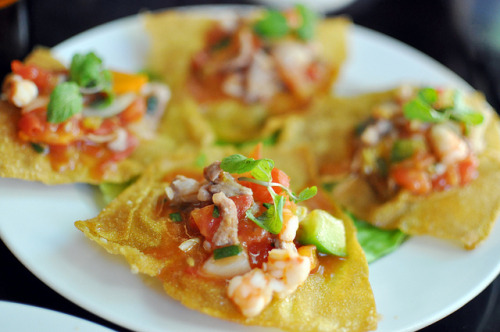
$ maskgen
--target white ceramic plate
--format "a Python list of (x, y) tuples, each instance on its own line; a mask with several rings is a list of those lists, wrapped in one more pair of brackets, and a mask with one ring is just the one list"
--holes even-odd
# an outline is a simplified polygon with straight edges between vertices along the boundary
[[(73, 225), (73, 221), (94, 217), (98, 212), (92, 187), (85, 185), (50, 186), (11, 179), (0, 179), (0, 236), (9, 248), (25, 266), (41, 280), (69, 300), (94, 313), (119, 325), (138, 331), (259, 331), (265, 329), (246, 327), (216, 319), (185, 308), (164, 294), (159, 283), (154, 280), (130, 273), (128, 266), (123, 259), (108, 254), (102, 249), (85, 238)], [(500, 269), (500, 227), (495, 227), (489, 239), (474, 251), (469, 252), (455, 246), (426, 237), (412, 238), (397, 251), (371, 265), (370, 277), (381, 319), (378, 331), (412, 331), (426, 326), (451, 313), (473, 298), (495, 278)], [(355, 25), (350, 33), (350, 55), (336, 88), (338, 93), (349, 94), (389, 88), (404, 82), (423, 84), (446, 85), (469, 89), (468, 85), (454, 74), (428, 57), (388, 37)], [(144, 68), (147, 43), (140, 21), (137, 17), (129, 17), (95, 28), (70, 39), (54, 48), (55, 55), (68, 62), (74, 52), (94, 50), (104, 58), (106, 64), (117, 69), (138, 70)]]
[(0, 319), (2, 331), (33, 332), (33, 331), (42, 332), (65, 331), (92, 332), (112, 332), (112, 330), (91, 322), (82, 319), (58, 312), (42, 308), (12, 302), (0, 301)]

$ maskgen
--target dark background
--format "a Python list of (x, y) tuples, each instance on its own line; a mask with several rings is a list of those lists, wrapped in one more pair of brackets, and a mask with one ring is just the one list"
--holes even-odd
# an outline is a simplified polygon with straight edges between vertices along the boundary
[[(500, 57), (497, 50), (500, 46), (500, 31), (495, 31), (495, 22), (500, 22), (500, 0), (494, 0), (417, 0), (357, 0), (353, 4), (335, 11), (327, 12), (326, 15), (347, 14), (355, 23), (391, 36), (427, 54), (455, 72), (475, 88), (483, 92), (492, 106), (500, 110)], [(156, 9), (199, 4), (255, 4), (250, 1), (231, 1), (105, 0), (29, 0), (0, 10), (0, 78), (8, 72), (10, 58), (21, 58), (37, 45), (52, 47), (72, 36), (100, 24), (122, 17), (135, 14), (144, 9)], [(10, 252), (2, 242), (0, 246), (0, 299), (29, 304), (61, 311), (93, 321), (120, 331), (124, 329), (108, 322), (78, 307), (57, 294), (31, 274)], [(500, 320), (499, 277), (477, 297), (456, 312), (423, 330), (427, 332), (436, 331), (500, 331)], [(17, 21), (29, 23), (29, 28), (25, 32), (14, 29)], [(403, 297), (401, 301), (412, 301)]]

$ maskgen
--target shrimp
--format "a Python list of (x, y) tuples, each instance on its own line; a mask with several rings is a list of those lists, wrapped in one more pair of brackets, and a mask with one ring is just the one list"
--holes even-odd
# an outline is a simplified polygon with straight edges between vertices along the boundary
[(459, 136), (454, 130), (446, 125), (439, 124), (432, 127), (430, 134), (430, 138), (433, 148), (440, 159), (445, 165), (449, 165), (465, 159), (469, 153), (469, 147), (466, 141)]
[(293, 293), (307, 278), (311, 269), (311, 260), (307, 257), (299, 255), (296, 250), (278, 249), (274, 249), (269, 252), (268, 261), (265, 267), (266, 272), (272, 277), (271, 287), (281, 299)]
[(271, 287), (269, 287), (271, 277), (258, 268), (256, 268), (241, 276), (234, 277), (229, 283), (227, 291), (228, 296), (238, 307), (244, 316), (248, 317), (252, 317), (256, 316), (269, 304), (272, 299), (273, 292)]
[(283, 226), (278, 236), (279, 240), (287, 242), (292, 242), (296, 236), (296, 233), (298, 229), (299, 223), (299, 219), (290, 209), (284, 208), (283, 211)]
[(236, 304), (244, 316), (249, 317), (253, 317), (259, 314), (270, 302), (274, 293), (283, 298), (293, 293), (307, 278), (311, 269), (311, 260), (307, 257), (299, 255), (296, 250), (284, 249), (274, 249), (269, 252), (268, 263), (263, 265), (263, 269), (256, 268), (249, 272), (241, 276), (236, 276), (230, 281), (227, 293), (229, 298)]

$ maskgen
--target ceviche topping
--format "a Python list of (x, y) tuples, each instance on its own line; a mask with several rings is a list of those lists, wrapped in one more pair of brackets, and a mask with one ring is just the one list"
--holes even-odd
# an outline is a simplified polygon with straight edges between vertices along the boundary
[(11, 63), (12, 73), (5, 79), (2, 96), (21, 111), (17, 125), (19, 138), (23, 141), (29, 142), (36, 152), (47, 154), (55, 171), (73, 170), (77, 163), (83, 163), (91, 169), (94, 177), (98, 179), (113, 165), (129, 156), (138, 145), (140, 139), (150, 138), (170, 98), (170, 90), (163, 84), (148, 81), (147, 75), (116, 72), (105, 69), (101, 59), (92, 52), (85, 54), (74, 54), (69, 70), (49, 70), (15, 60)]
[(272, 10), (266, 10), (259, 16), (239, 18), (230, 24), (226, 22), (217, 24), (207, 33), (204, 48), (193, 56), (188, 87), (196, 98), (203, 101), (231, 97), (248, 103), (267, 102), (277, 95), (285, 93), (291, 95), (299, 102), (307, 102), (315, 91), (327, 89), (334, 69), (321, 57), (321, 45), (313, 40), (317, 19), (315, 14), (302, 5), (298, 5), (291, 9), (283, 12)]
[[(309, 214), (306, 208), (295, 204), (314, 196), (317, 191), (316, 187), (307, 188), (295, 195), (289, 188), (290, 179), (284, 172), (274, 167), (274, 162), (269, 159), (252, 159), (237, 154), (205, 167), (202, 180), (178, 175), (169, 183), (165, 190), (166, 199), (158, 202), (163, 206), (157, 209), (168, 216), (171, 222), (184, 222), (189, 237), (180, 244), (179, 248), (186, 253), (199, 243), (205, 256), (203, 260), (191, 264), (197, 274), (204, 277), (229, 279), (227, 295), (246, 317), (256, 316), (268, 305), (274, 295), (285, 297), (294, 292), (318, 266), (318, 252), (345, 257), (345, 229), (342, 221), (321, 210), (314, 210)], [(299, 228), (304, 219), (307, 227)]]
[(387, 102), (377, 106), (370, 118), (359, 125), (356, 130), (355, 149), (353, 168), (368, 180), (374, 189), (384, 198), (392, 197), (401, 187), (415, 194), (424, 194), (466, 184), (478, 176), (478, 161), (477, 156), (481, 148), (481, 137), (474, 132), (481, 130), (485, 115), (468, 104), (466, 96), (458, 90), (429, 88), (417, 89), (406, 87), (400, 89), (397, 100)]

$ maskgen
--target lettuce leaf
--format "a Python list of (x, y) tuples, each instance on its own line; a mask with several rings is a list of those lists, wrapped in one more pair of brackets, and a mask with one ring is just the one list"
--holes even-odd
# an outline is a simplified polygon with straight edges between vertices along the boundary
[(401, 244), (409, 237), (398, 229), (392, 230), (386, 230), (378, 228), (364, 221), (358, 219), (350, 213), (347, 214), (352, 218), (357, 230), (357, 239), (364, 251), (368, 263), (371, 263), (380, 258), (394, 251), (401, 246)]

